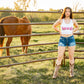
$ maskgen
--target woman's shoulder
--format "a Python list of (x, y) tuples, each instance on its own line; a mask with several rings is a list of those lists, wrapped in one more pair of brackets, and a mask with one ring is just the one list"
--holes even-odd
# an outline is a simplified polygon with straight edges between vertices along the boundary
[(76, 19), (72, 19), (73, 23), (76, 22)]
[(58, 19), (57, 21), (60, 23), (62, 23), (63, 19)]

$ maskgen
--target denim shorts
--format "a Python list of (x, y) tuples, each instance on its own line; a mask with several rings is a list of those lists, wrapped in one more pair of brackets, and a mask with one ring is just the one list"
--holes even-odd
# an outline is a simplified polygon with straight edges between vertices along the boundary
[(72, 36), (66, 37), (60, 36), (59, 43), (58, 41), (58, 46), (75, 46), (76, 44), (73, 34)]

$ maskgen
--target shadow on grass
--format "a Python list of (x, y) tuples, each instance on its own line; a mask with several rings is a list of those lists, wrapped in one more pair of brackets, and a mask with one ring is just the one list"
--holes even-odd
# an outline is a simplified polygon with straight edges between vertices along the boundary
[[(50, 71), (49, 67), (51, 67), (51, 66), (43, 68), (42, 67), (38, 69), (39, 68), (35, 68), (31, 67), (27, 70), (23, 70), (23, 71), (19, 69), (12, 67), (13, 68), (11, 69), (16, 71), (16, 75), (18, 76), (7, 79), (3, 80), (7, 83), (5, 84), (83, 84), (84, 82), (84, 62), (81, 62), (75, 63), (75, 67), (74, 72), (75, 76), (72, 78), (69, 77), (69, 64), (70, 63), (66, 62), (66, 66), (65, 67), (63, 66), (62, 65), (59, 71), (58, 76), (57, 78), (53, 80), (52, 77), (54, 69), (51, 69)], [(2, 79), (4, 79), (5, 75), (4, 76), (3, 74)], [(26, 65), (25, 68), (27, 67)]]

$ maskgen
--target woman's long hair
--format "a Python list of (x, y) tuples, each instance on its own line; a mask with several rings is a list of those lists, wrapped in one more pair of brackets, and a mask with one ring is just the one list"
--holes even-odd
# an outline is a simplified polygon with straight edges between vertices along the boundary
[(73, 17), (72, 10), (70, 7), (65, 7), (60, 18), (61, 19), (65, 18), (65, 13), (66, 9), (70, 9), (70, 19), (74, 18)]

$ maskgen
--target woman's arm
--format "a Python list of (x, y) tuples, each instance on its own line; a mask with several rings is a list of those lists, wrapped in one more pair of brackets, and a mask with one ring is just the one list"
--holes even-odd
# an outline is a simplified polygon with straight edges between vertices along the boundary
[(53, 25), (52, 27), (57, 31), (60, 32), (60, 30), (56, 27), (61, 24), (61, 19), (58, 19)]
[(73, 31), (74, 32), (75, 32), (80, 29), (79, 28), (78, 24), (74, 18), (73, 20), (73, 24), (75, 27)]

